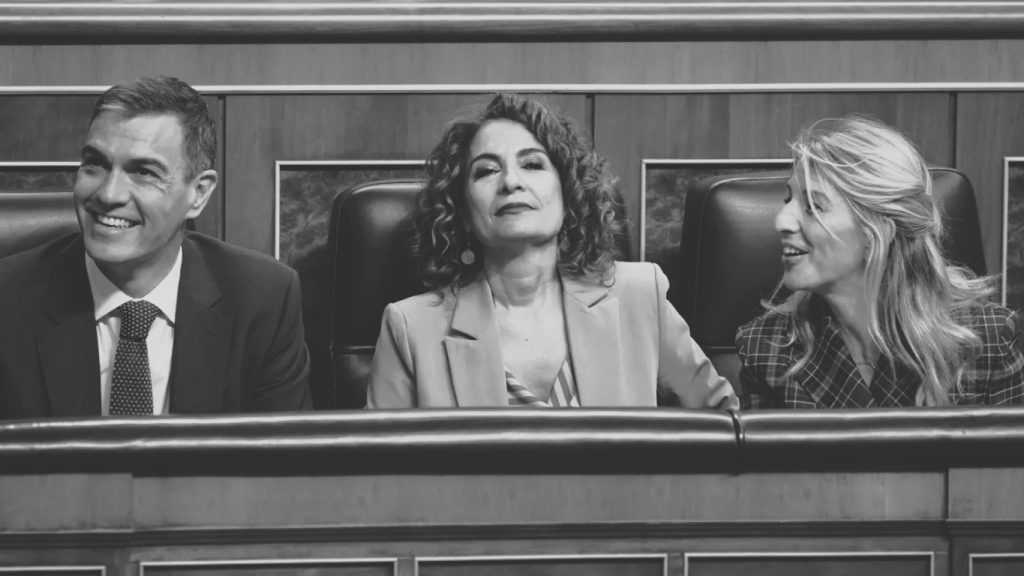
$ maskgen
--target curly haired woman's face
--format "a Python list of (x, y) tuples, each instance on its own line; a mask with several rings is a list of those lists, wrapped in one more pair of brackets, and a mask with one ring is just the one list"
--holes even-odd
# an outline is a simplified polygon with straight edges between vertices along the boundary
[(545, 149), (523, 125), (511, 121), (495, 120), (484, 124), (478, 131), (469, 148), (469, 160), (465, 183), (467, 214), (463, 215), (465, 224), (484, 248), (537, 245), (556, 241), (564, 216), (564, 209), (560, 178)]
[[(784, 284), (790, 289), (826, 293), (838, 290), (856, 290), (862, 286), (867, 239), (856, 223), (852, 211), (845, 200), (821, 186), (814, 176), (805, 184), (802, 170), (795, 170), (789, 182), (789, 191), (786, 203), (776, 215), (775, 226), (781, 237), (783, 249)], [(814, 215), (811, 204), (817, 212), (821, 222)], [(835, 237), (829, 234), (830, 229)]]

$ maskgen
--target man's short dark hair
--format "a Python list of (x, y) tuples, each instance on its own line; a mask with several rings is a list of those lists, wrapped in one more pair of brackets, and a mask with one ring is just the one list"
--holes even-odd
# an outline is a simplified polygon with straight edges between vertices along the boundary
[(160, 115), (169, 114), (177, 117), (182, 127), (184, 135), (183, 146), (187, 161), (186, 181), (190, 181), (203, 171), (213, 168), (217, 150), (216, 125), (203, 97), (187, 83), (172, 77), (157, 76), (136, 79), (126, 83), (113, 86), (101, 95), (94, 105), (90, 123), (102, 114), (113, 113), (129, 118), (145, 115)]

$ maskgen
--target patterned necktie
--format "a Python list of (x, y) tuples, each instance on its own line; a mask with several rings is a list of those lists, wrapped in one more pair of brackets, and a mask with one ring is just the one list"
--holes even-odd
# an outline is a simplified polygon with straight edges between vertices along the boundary
[(153, 397), (151, 376), (146, 339), (152, 323), (160, 311), (154, 304), (141, 300), (127, 302), (119, 307), (121, 323), (118, 343), (115, 356), (109, 411), (109, 415), (153, 415)]

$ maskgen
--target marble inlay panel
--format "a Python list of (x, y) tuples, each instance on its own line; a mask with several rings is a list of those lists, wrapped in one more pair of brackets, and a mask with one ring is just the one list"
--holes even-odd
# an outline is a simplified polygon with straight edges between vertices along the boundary
[(1007, 187), (1006, 191), (1007, 229), (1005, 233), (1006, 241), (1006, 251), (1005, 274), (1006, 290), (1005, 295), (1007, 308), (1024, 313), (1024, 159), (1008, 160), (1006, 177)]
[(332, 287), (332, 267), (328, 246), (328, 231), (333, 199), (341, 192), (353, 186), (376, 180), (419, 178), (423, 175), (422, 166), (313, 165), (283, 166), (280, 170), (279, 259), (297, 271), (301, 281), (304, 330), (312, 361), (310, 379), (311, 387), (328, 386), (330, 378), (330, 360), (328, 351), (330, 327), (330, 299)]
[(670, 278), (674, 277), (671, 273), (677, 266), (680, 245), (685, 204), (687, 193), (701, 181), (714, 176), (788, 169), (789, 163), (766, 163), (740, 159), (733, 162), (662, 164), (647, 164), (645, 180), (645, 216), (644, 229), (645, 247), (644, 260), (658, 263)]
[(77, 167), (57, 167), (53, 168), (37, 167), (16, 168), (0, 167), (0, 193), (51, 192), (69, 192), (73, 190), (77, 173)]

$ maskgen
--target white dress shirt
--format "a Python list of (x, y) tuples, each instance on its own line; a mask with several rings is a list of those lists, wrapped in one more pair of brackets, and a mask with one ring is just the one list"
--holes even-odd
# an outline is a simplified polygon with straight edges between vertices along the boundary
[[(173, 348), (175, 315), (182, 260), (182, 252), (180, 248), (175, 263), (165, 278), (148, 294), (140, 298), (156, 306), (161, 311), (152, 324), (146, 340), (153, 393), (154, 415), (168, 414), (169, 405), (168, 386)], [(111, 386), (121, 320), (118, 308), (133, 299), (118, 288), (103, 274), (90, 256), (86, 254), (86, 268), (93, 299), (99, 355), (102, 415), (106, 417), (109, 413)]]

